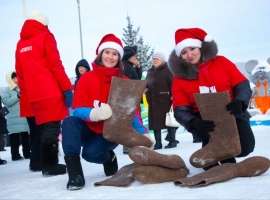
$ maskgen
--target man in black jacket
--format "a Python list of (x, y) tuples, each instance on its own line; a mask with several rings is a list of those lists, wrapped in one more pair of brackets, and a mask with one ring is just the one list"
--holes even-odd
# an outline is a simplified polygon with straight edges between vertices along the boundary
[(131, 79), (140, 80), (141, 80), (142, 74), (142, 68), (140, 65), (140, 64), (136, 58), (137, 50), (137, 46), (127, 46), (125, 47), (124, 48), (124, 54), (122, 60), (122, 61), (124, 65), (124, 75)]

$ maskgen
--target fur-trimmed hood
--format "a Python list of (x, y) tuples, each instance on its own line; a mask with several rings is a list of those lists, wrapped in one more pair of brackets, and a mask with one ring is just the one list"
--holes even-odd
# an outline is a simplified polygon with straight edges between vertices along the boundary
[(14, 83), (11, 77), (12, 73), (17, 71), (13, 70), (9, 72), (6, 76), (6, 80), (8, 84), (9, 89), (12, 90), (16, 88), (17, 86), (18, 85)]
[[(179, 78), (187, 79), (189, 80), (193, 80), (198, 78), (198, 73), (199, 69), (197, 65), (194, 65), (187, 62), (182, 59), (176, 55), (175, 50), (173, 50), (170, 55), (168, 61), (168, 66), (173, 75)], [(201, 52), (201, 59), (200, 64), (205, 62), (216, 57), (218, 52), (217, 44), (213, 41), (211, 42), (202, 42), (202, 47), (200, 48)]]

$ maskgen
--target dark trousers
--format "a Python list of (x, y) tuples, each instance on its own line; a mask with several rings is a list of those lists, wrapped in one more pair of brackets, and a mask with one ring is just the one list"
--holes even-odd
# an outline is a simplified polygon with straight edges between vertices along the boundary
[(62, 145), (65, 155), (70, 154), (76, 154), (80, 155), (82, 146), (82, 158), (89, 162), (100, 164), (104, 163), (109, 160), (111, 155), (109, 151), (113, 150), (117, 147), (117, 143), (110, 142), (104, 139), (102, 134), (97, 134), (88, 127), (85, 122), (80, 119), (76, 117), (71, 116), (63, 120), (62, 127)]
[(61, 131), (60, 126), (61, 121), (51, 121), (53, 122), (49, 122), (42, 124), (38, 125), (38, 129), (40, 132), (41, 138), (41, 142), (44, 143), (58, 143), (59, 139), (58, 138)]
[(10, 141), (11, 151), (12, 159), (15, 159), (20, 156), (19, 151), (20, 141), (20, 137), (21, 139), (23, 155), (24, 157), (29, 158), (30, 156), (30, 148), (28, 132), (22, 132), (20, 133), (16, 133), (10, 134)]
[(0, 134), (0, 150), (3, 150), (5, 147), (5, 139), (4, 141), (5, 137), (4, 134)]
[(35, 121), (35, 117), (28, 117), (26, 118), (30, 129), (30, 144), (31, 154), (30, 159), (33, 161), (38, 161), (40, 160), (40, 156), (41, 140), (41, 127), (38, 126)]
[[(237, 156), (235, 157), (244, 157), (250, 154), (254, 150), (255, 146), (255, 138), (252, 130), (250, 124), (250, 122), (239, 119), (236, 118), (236, 122), (238, 130), (239, 137), (240, 139), (241, 149), (241, 153)], [(208, 144), (209, 140), (209, 138), (207, 137), (201, 137), (199, 134), (198, 137), (200, 137), (202, 141), (202, 147), (203, 147)], [(195, 133), (196, 135), (196, 132)]]

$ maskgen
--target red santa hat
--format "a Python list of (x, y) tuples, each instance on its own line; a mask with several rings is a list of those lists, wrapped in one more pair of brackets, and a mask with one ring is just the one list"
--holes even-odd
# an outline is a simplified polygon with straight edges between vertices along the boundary
[(101, 40), (96, 50), (96, 55), (99, 55), (101, 51), (105, 49), (106, 48), (111, 48), (117, 50), (120, 55), (121, 59), (122, 59), (124, 51), (123, 50), (123, 46), (121, 40), (118, 38), (113, 34), (108, 34), (104, 36)]
[(199, 28), (180, 28), (182, 29), (178, 29), (175, 33), (175, 44), (176, 42), (175, 51), (176, 55), (179, 57), (182, 50), (187, 47), (197, 47), (201, 48), (202, 42), (210, 42), (212, 41), (212, 37), (209, 35), (203, 30)]
[(28, 15), (28, 19), (35, 20), (41, 23), (45, 26), (48, 26), (49, 22), (48, 18), (47, 18), (46, 14), (41, 11), (37, 10), (32, 10)]

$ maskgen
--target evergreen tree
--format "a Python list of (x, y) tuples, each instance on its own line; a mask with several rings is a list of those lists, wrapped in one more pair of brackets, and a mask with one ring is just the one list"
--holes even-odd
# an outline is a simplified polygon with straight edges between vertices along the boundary
[(139, 61), (143, 71), (147, 71), (152, 65), (152, 56), (154, 52), (154, 49), (149, 45), (147, 44), (146, 46), (144, 43), (143, 37), (139, 35), (140, 26), (139, 28), (133, 29), (133, 23), (131, 23), (131, 19), (129, 15), (127, 15), (127, 19), (126, 17), (128, 23), (126, 28), (123, 29), (123, 34), (124, 38), (122, 38), (123, 42), (124, 42), (125, 46), (132, 46), (136, 45), (137, 47), (137, 54), (136, 56), (138, 61)]

